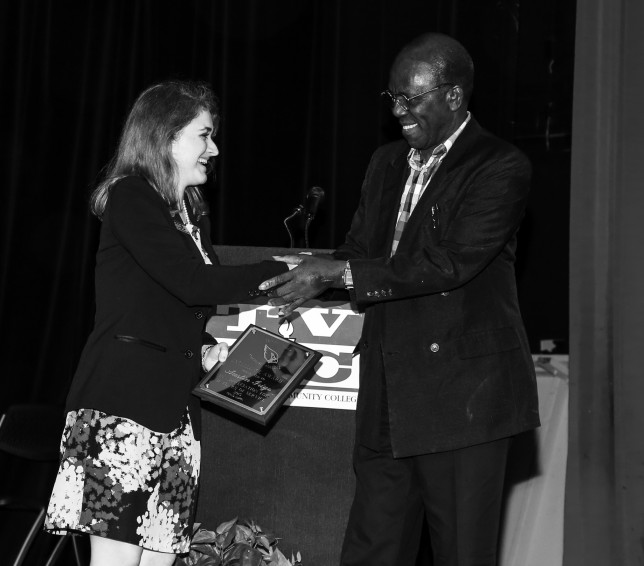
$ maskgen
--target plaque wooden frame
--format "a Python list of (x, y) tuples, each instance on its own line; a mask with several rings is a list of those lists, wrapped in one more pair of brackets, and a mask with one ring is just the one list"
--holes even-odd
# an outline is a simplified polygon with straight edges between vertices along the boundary
[(250, 324), (231, 346), (226, 361), (217, 363), (205, 376), (193, 391), (198, 397), (251, 420), (264, 425), (268, 424), (291, 393), (312, 370), (323, 354), (255, 325)]

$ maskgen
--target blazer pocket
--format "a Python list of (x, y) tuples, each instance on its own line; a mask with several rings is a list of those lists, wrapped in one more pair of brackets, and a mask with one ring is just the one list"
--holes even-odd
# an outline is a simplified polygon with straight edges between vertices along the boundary
[(456, 342), (456, 348), (459, 358), (463, 359), (474, 358), (521, 348), (519, 338), (514, 328), (510, 327), (504, 328), (470, 333), (462, 336)]
[(163, 346), (147, 340), (141, 338), (130, 336), (117, 334), (113, 337), (118, 341), (137, 344), (159, 351), (166, 352), (167, 348)]

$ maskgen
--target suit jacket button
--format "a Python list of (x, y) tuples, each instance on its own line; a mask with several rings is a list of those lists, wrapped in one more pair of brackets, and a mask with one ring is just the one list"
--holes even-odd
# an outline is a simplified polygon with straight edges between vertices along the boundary
[(203, 312), (201, 311), (196, 311), (194, 314), (195, 318), (199, 320), (203, 318), (204, 316)]
[(432, 343), (430, 346), (430, 350), (434, 353), (438, 352), (440, 348), (438, 344), (436, 343)]
[(188, 359), (191, 359), (194, 355), (194, 353), (189, 349), (184, 352), (184, 356)]
[(449, 295), (451, 293), (447, 292), (442, 292), (441, 295), (445, 297)]

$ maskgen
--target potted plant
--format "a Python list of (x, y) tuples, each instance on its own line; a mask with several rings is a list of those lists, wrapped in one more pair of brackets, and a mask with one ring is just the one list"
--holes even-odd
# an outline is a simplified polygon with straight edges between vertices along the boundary
[(206, 530), (196, 523), (189, 553), (176, 557), (175, 566), (302, 566), (300, 552), (288, 560), (277, 547), (278, 539), (272, 534), (262, 529), (256, 522), (247, 520), (240, 520), (236, 518), (221, 524), (213, 531)]

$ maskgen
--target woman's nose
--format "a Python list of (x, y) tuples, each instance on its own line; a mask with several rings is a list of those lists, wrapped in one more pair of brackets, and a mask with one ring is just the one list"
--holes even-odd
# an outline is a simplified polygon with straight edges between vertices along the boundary
[(214, 141), (210, 138), (209, 137), (208, 150), (213, 156), (218, 156), (219, 152), (218, 148)]

